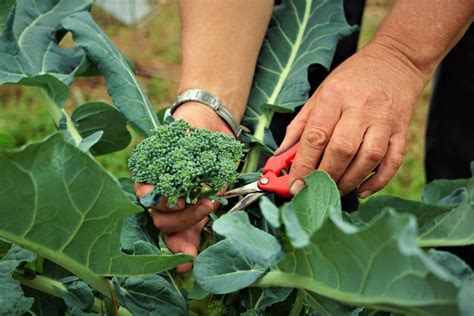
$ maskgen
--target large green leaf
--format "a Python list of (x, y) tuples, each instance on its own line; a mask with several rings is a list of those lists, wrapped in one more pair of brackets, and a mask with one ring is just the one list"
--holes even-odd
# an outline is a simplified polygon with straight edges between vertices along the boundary
[(401, 198), (386, 196), (374, 197), (362, 205), (359, 211), (360, 216), (365, 222), (369, 221), (380, 213), (385, 208), (389, 207), (394, 209), (398, 212), (403, 212), (412, 214), (416, 216), (418, 223), (419, 233), (417, 239), (418, 244), (425, 247), (470, 245), (474, 243), (474, 231), (472, 227), (474, 220), (474, 178), (469, 179), (455, 180), (441, 180), (430, 183), (424, 190), (424, 201), (422, 202), (407, 200)]
[(361, 229), (343, 221), (336, 212), (331, 212), (330, 217), (319, 230), (315, 232), (308, 247), (292, 251), (279, 265), (279, 271), (271, 271), (256, 283), (261, 286), (280, 286), (301, 288), (345, 303), (398, 312), (421, 315), (453, 315), (458, 312), (457, 297), (461, 284), (458, 278), (424, 254), (416, 245), (415, 239), (417, 232), (414, 216), (387, 211), (381, 214)]
[(62, 297), (66, 305), (70, 308), (77, 308), (82, 311), (86, 311), (93, 305), (94, 301), (94, 297), (93, 290), (84, 282), (77, 279), (73, 277), (72, 280), (68, 280), (67, 282), (63, 281), (63, 284), (66, 286), (67, 290)]
[(334, 182), (328, 174), (320, 171), (316, 171), (305, 177), (306, 186), (289, 202), (285, 204), (281, 209), (281, 217), (285, 227), (286, 233), (292, 246), (296, 248), (302, 248), (308, 246), (312, 235), (322, 224), (327, 217), (330, 210), (341, 211), (340, 195)]
[(75, 109), (71, 117), (72, 121), (76, 124), (76, 128), (83, 138), (85, 138), (99, 131), (103, 131), (103, 134), (100, 139), (91, 149), (91, 153), (95, 155), (101, 155), (111, 153), (123, 149), (128, 146), (131, 140), (131, 135), (126, 126), (127, 122), (125, 117), (121, 113), (111, 106), (103, 102), (88, 102)]
[(121, 303), (134, 315), (187, 315), (187, 303), (179, 290), (174, 287), (170, 282), (163, 277), (158, 275), (149, 275), (138, 277), (130, 277), (122, 280), (114, 279), (114, 282), (120, 286), (116, 286), (117, 295)]
[(322, 224), (327, 217), (330, 210), (334, 209), (340, 212), (341, 208), (340, 195), (334, 182), (330, 176), (326, 173), (321, 171), (316, 171), (305, 177), (305, 181), (306, 185), (290, 202), (294, 210), (303, 229), (311, 236)]
[[(30, 250), (66, 268), (90, 284), (97, 279), (95, 275), (107, 275), (124, 276), (149, 274), (169, 269), (191, 259), (186, 255), (155, 255), (129, 256), (121, 253), (119, 236), (123, 218), (142, 211), (127, 198), (117, 181), (109, 174), (92, 158), (64, 140), (61, 135), (57, 134), (44, 141), (27, 146), (20, 150), (0, 151), (0, 171), (2, 178), (0, 185), (0, 215), (3, 219), (0, 223), (0, 236)], [(91, 284), (97, 288), (101, 284)]]
[(151, 227), (153, 224), (148, 211), (144, 211), (144, 212), (128, 217), (124, 220), (124, 224), (121, 231), (120, 240), (122, 251), (128, 254), (135, 254), (137, 255), (161, 253), (156, 244), (158, 240), (158, 231), (155, 227), (153, 231)]
[[(307, 68), (313, 64), (320, 64), (327, 68), (330, 66), (338, 41), (343, 37), (351, 33), (353, 29), (346, 22), (341, 0), (308, 0), (304, 1), (292, 0), (284, 0), (282, 4), (275, 8), (258, 60), (244, 122), (249, 127), (253, 129), (254, 134), (260, 141), (264, 141), (265, 129), (269, 126), (273, 112), (292, 112), (295, 107), (303, 104), (307, 100), (310, 87), (307, 78)], [(273, 105), (268, 107), (263, 105)]]
[(248, 259), (266, 267), (275, 266), (283, 256), (282, 248), (276, 238), (272, 235), (251, 225), (247, 214), (241, 210), (237, 212), (229, 213), (222, 216), (213, 223), (213, 230), (217, 233), (226, 237), (237, 250)]
[(282, 206), (281, 211), (281, 217), (285, 227), (285, 231), (288, 238), (292, 246), (296, 248), (302, 248), (308, 246), (310, 242), (310, 237), (308, 233), (304, 230), (297, 216), (292, 203), (287, 203)]
[(237, 251), (229, 240), (225, 239), (212, 245), (197, 256), (194, 266), (194, 275), (200, 287), (203, 289), (216, 294), (223, 294), (233, 292), (249, 286), (257, 280), (261, 275), (265, 273), (266, 268), (247, 259)]
[(281, 224), (280, 213), (280, 211), (276, 205), (272, 203), (268, 197), (264, 196), (263, 195), (260, 199), (259, 206), (261, 212), (265, 219), (269, 224), (275, 228), (279, 228)]
[(85, 57), (84, 53), (80, 48), (64, 49), (59, 47), (56, 34), (61, 24), (62, 19), (76, 12), (89, 10), (93, 0), (63, 0), (59, 1), (47, 0), (43, 1), (27, 0), (18, 0), (14, 14), (10, 14), (10, 18), (6, 23), (3, 35), (0, 39), (0, 84), (9, 83), (38, 86), (44, 88), (60, 107), (62, 106), (69, 92), (69, 86)]
[(107, 36), (94, 21), (88, 12), (82, 12), (69, 16), (63, 20), (62, 25), (72, 33), (76, 45), (82, 48), (86, 52), (88, 60), (95, 64), (106, 79), (108, 91), (115, 105), (123, 114), (127, 119), (131, 125), (144, 135), (149, 136), (152, 130), (160, 125), (156, 114), (149, 100), (140, 86), (132, 70), (126, 60), (113, 44)]

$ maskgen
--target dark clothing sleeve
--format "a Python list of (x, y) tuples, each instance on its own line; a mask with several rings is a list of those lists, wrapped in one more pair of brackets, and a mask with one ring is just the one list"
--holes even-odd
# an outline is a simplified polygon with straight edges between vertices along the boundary
[[(425, 163), (427, 182), (437, 179), (471, 178), (470, 162), (474, 160), (474, 28), (472, 24), (465, 35), (443, 60), (436, 73), (426, 134)], [(443, 249), (454, 253), (474, 267), (474, 245), (464, 247), (451, 247)]]

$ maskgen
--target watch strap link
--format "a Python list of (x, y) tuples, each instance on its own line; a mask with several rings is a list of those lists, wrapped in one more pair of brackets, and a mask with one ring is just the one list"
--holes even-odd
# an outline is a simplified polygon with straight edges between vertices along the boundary
[(241, 127), (232, 114), (224, 105), (219, 99), (207, 91), (200, 89), (188, 89), (183, 92), (178, 96), (173, 105), (169, 109), (171, 114), (175, 111), (177, 107), (187, 102), (192, 101), (201, 103), (210, 107), (226, 122), (233, 132), (238, 139), (242, 131)]

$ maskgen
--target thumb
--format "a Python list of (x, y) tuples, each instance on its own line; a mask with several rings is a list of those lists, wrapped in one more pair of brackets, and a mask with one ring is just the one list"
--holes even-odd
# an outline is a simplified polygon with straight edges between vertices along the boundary
[[(168, 234), (163, 235), (164, 240), (169, 249), (174, 253), (184, 253), (190, 255), (194, 257), (197, 255), (197, 246), (192, 243), (187, 241), (185, 235), (180, 233)], [(175, 269), (179, 273), (184, 273), (188, 271), (192, 268), (193, 262), (188, 262), (179, 266)]]
[[(181, 252), (191, 255), (194, 257), (198, 256), (197, 255), (197, 245), (194, 245), (190, 243), (186, 243), (184, 244), (183, 244)], [(182, 274), (187, 272), (191, 270), (193, 265), (193, 262), (189, 262), (184, 264), (180, 265), (176, 268), (176, 272)]]

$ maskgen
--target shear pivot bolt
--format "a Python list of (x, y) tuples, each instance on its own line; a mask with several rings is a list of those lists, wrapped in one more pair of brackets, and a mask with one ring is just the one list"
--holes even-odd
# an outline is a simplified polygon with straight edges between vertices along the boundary
[(268, 184), (269, 180), (268, 178), (262, 178), (260, 181), (261, 184), (264, 185)]

